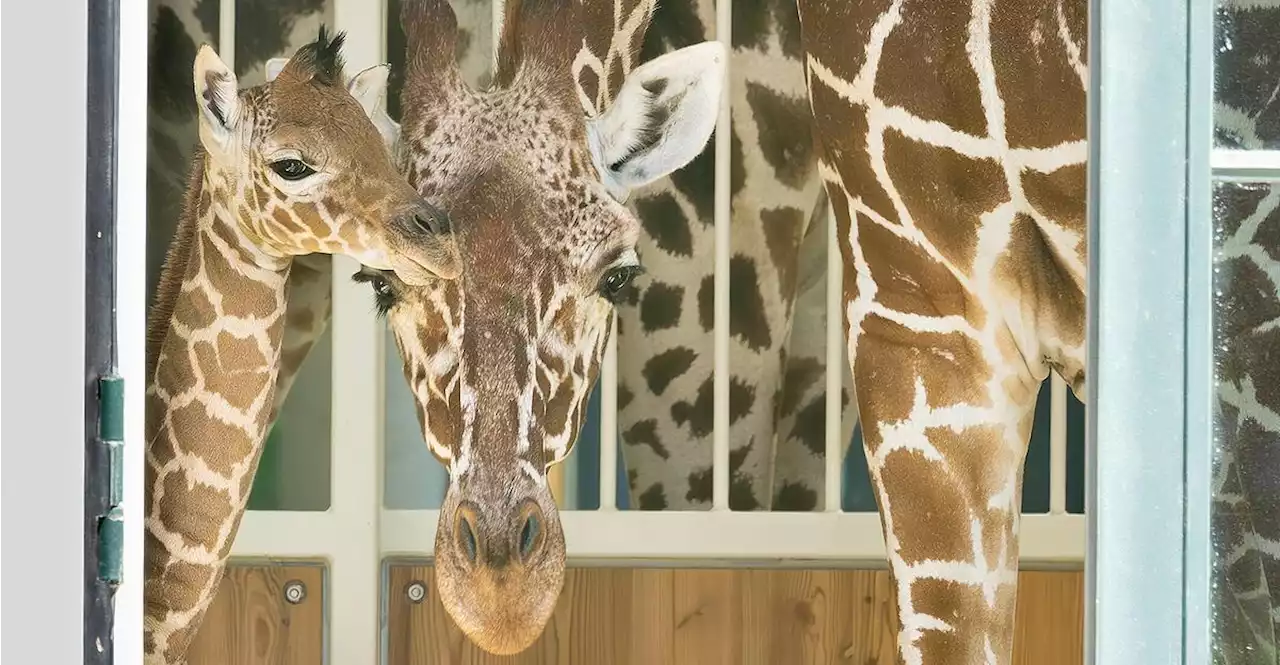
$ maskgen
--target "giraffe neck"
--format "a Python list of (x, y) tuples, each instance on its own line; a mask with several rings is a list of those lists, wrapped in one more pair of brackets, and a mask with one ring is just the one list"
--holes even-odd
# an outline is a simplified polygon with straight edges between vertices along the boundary
[[(241, 204), (232, 190), (196, 157), (183, 216), (164, 267), (148, 331), (147, 488), (145, 619), (147, 653), (184, 654), (199, 620), (212, 600), (247, 499), (273, 405), (280, 355), (290, 260), (268, 255), (245, 236), (236, 218)], [(216, 532), (208, 542), (192, 541), (190, 534)], [(200, 446), (216, 440), (217, 446)]]
[[(574, 21), (578, 24), (568, 33), (567, 40), (576, 46), (568, 56), (575, 88), (587, 116), (595, 117), (607, 107), (629, 73), (638, 64), (642, 46), (656, 6), (655, 0), (616, 0), (612, 2), (586, 2), (575, 6)], [(503, 60), (514, 57), (521, 28), (519, 17), (526, 3), (519, 0), (508, 0), (503, 9), (497, 60), (499, 76), (503, 70)]]

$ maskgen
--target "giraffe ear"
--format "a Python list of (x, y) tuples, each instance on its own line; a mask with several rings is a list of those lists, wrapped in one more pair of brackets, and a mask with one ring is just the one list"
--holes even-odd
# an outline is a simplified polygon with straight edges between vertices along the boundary
[(193, 69), (195, 97), (200, 119), (200, 135), (206, 149), (210, 151), (222, 151), (226, 149), (239, 119), (238, 79), (235, 75), (207, 44), (202, 46), (197, 54)]
[(708, 41), (660, 56), (633, 70), (624, 82), (612, 103), (600, 116), (588, 121), (588, 133), (594, 160), (606, 184), (616, 196), (665, 176), (686, 165), (702, 152), (715, 127), (720, 108), (725, 76), (726, 49), (721, 42)]
[(268, 82), (275, 80), (283, 69), (287, 64), (290, 59), (277, 57), (268, 60), (265, 65), (265, 80)]
[(385, 111), (385, 101), (390, 67), (387, 63), (365, 69), (351, 78), (347, 85), (348, 91), (360, 104), (379, 132), (389, 150), (394, 151), (399, 138), (400, 126)]

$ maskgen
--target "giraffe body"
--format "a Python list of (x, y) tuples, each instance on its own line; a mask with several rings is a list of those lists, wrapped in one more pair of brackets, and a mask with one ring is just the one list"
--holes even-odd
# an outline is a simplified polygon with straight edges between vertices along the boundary
[[(730, 508), (734, 510), (816, 510), (825, 490), (826, 322), (827, 207), (814, 156), (797, 9), (793, 1), (782, 0), (736, 7), (728, 93), (731, 110), (729, 324), (730, 408)], [(642, 510), (693, 510), (710, 508), (712, 488), (713, 324), (711, 310), (714, 274), (714, 146), (709, 145), (687, 168), (636, 191), (628, 202), (644, 228), (639, 247), (647, 271), (630, 300), (619, 306), (619, 421), (621, 452), (630, 476), (631, 503)], [(714, 36), (715, 6), (710, 0), (687, 0), (661, 5), (643, 39), (642, 61)], [(857, 420), (849, 376), (845, 377), (841, 441), (847, 445)]]
[(844, 264), (844, 321), (872, 483), (876, 489), (901, 620), (899, 655), (904, 663), (1011, 663), (1022, 471), (1039, 385), (1052, 369), (1060, 372), (1079, 397), (1083, 395), (1085, 290), (1085, 3), (1074, 0), (977, 1), (963, 5), (912, 2), (834, 3), (799, 0), (819, 167), (833, 205)]
[(394, 168), (371, 118), (385, 90), (387, 68), (377, 66), (343, 82), (340, 35), (330, 40), (322, 28), (319, 39), (300, 50), (271, 84), (240, 91), (235, 77), (207, 45), (198, 52), (193, 70), (202, 144), (193, 162), (183, 215), (169, 249), (148, 324), (147, 435), (144, 652), (147, 665), (181, 663), (218, 586), (250, 490), (275, 398), (286, 312), (287, 284), (294, 256), (317, 252), (347, 254), (372, 264), (446, 280), (459, 274), (458, 253), (445, 215), (418, 196)]

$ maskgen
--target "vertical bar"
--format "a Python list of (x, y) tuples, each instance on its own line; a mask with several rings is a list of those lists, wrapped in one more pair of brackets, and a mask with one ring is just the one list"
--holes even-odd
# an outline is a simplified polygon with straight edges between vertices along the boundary
[(235, 73), (236, 13), (236, 0), (219, 0), (219, 34), (218, 55), (231, 71)]
[(842, 432), (842, 411), (841, 398), (843, 377), (849, 370), (845, 365), (843, 349), (846, 343), (844, 334), (843, 279), (843, 266), (835, 216), (828, 201), (827, 222), (828, 229), (827, 256), (826, 313), (827, 317), (826, 342), (826, 407), (825, 430), (825, 509), (829, 512), (837, 512), (841, 509), (842, 449), (844, 442), (840, 440)]
[[(369, 309), (368, 291), (348, 277), (360, 268), (357, 262), (347, 256), (335, 256), (333, 273), (332, 366), (332, 495), (330, 511), (343, 537), (337, 538), (330, 559), (328, 599), (328, 663), (372, 663), (380, 657), (379, 595), (381, 547), (379, 529), (382, 495), (384, 440), (383, 432), (384, 386), (384, 328)], [(333, 0), (334, 30), (347, 32), (344, 53), (349, 74), (385, 61), (385, 1)]]
[(1088, 395), (1086, 468), (1088, 540), (1086, 562), (1085, 649), (1087, 664), (1116, 665), (1136, 663), (1199, 664), (1208, 660), (1184, 660), (1185, 517), (1188, 374), (1187, 224), (1189, 191), (1187, 158), (1194, 155), (1188, 142), (1188, 35), (1192, 0), (1165, 0), (1157, 11), (1151, 3), (1089, 0), (1089, 192)]
[(616, 339), (617, 335), (616, 312), (610, 318), (610, 338), (607, 344), (601, 371), (601, 409), (599, 503), (599, 510), (616, 510), (617, 476), (617, 350)]
[(83, 577), (84, 589), (82, 650), (84, 665), (109, 665), (113, 658), (114, 595), (119, 571), (113, 569), (121, 547), (119, 496), (112, 497), (112, 480), (120, 462), (111, 452), (123, 439), (123, 432), (108, 433), (106, 424), (121, 415), (102, 399), (99, 379), (114, 374), (116, 357), (115, 277), (116, 225), (116, 140), (119, 50), (119, 0), (105, 0), (88, 4), (88, 24), (85, 222), (86, 262), (85, 267), (84, 410), (84, 510)]
[(1213, 443), (1213, 415), (1216, 404), (1214, 383), (1213, 296), (1213, 245), (1212, 187), (1211, 180), (1215, 51), (1214, 36), (1216, 2), (1202, 1), (1189, 4), (1186, 177), (1188, 182), (1186, 221), (1187, 230), (1186, 389), (1185, 529), (1183, 655), (1185, 663), (1211, 663), (1212, 625), (1212, 532), (1211, 528)]
[(146, 166), (147, 137), (148, 43), (149, 26), (147, 2), (123, 2), (119, 14), (119, 93), (117, 97), (116, 186), (116, 298), (117, 372), (124, 380), (123, 514), (124, 518), (123, 580), (115, 595), (114, 662), (131, 665), (142, 662), (145, 447), (145, 356), (147, 215)]
[(715, 204), (714, 318), (713, 449), (713, 510), (729, 510), (729, 387), (730, 383), (729, 350), (729, 288), (731, 204), (730, 173), (731, 112), (730, 105), (732, 54), (732, 0), (720, 0), (716, 5), (716, 38), (726, 47), (725, 80), (722, 90), (721, 106), (716, 128), (714, 196)]
[(1050, 454), (1050, 502), (1049, 513), (1057, 515), (1066, 513), (1067, 437), (1067, 387), (1065, 381), (1055, 372), (1050, 375), (1050, 432), (1049, 436)]

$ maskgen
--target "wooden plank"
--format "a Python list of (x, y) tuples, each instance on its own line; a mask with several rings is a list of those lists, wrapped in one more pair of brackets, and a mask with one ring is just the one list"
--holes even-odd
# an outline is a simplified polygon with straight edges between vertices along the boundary
[[(392, 565), (388, 592), (388, 664), (407, 665), (575, 665), (579, 663), (737, 665), (894, 663), (896, 622), (894, 594), (886, 571), (812, 570), (574, 568), (568, 571), (559, 605), (542, 638), (526, 652), (512, 657), (492, 657), (472, 645), (447, 615), (434, 592), (434, 569), (424, 566)], [(193, 651), (189, 665), (238, 664), (319, 665), (323, 634), (319, 568), (295, 566), (232, 567)], [(1076, 665), (1082, 662), (1083, 575), (1077, 572), (1021, 572), (1014, 665)], [(294, 607), (283, 602), (283, 584), (290, 579), (303, 579), (310, 593), (304, 603)], [(407, 589), (417, 582), (426, 590), (421, 603), (412, 602)]]
[[(188, 665), (322, 665), (324, 640), (324, 570), (320, 564), (283, 564), (266, 566), (230, 565), (188, 655)], [(306, 595), (297, 605), (285, 601), (285, 585), (297, 580), (305, 586)]]
[(1083, 662), (1084, 578), (1081, 572), (1064, 573), (1060, 572), (1020, 572), (1018, 607), (1015, 630), (1015, 664), (1076, 665)]
[[(888, 572), (839, 570), (569, 569), (559, 606), (542, 639), (526, 652), (509, 658), (490, 657), (468, 643), (433, 596), (414, 606), (397, 590), (407, 579), (430, 579), (431, 567), (393, 566), (393, 596), (389, 615), (391, 662), (397, 665), (545, 664), (608, 663), (647, 665), (670, 663), (754, 665), (851, 663), (895, 663), (896, 605)], [(1076, 572), (1021, 572), (1015, 665), (1076, 665), (1082, 662), (1083, 574)]]

